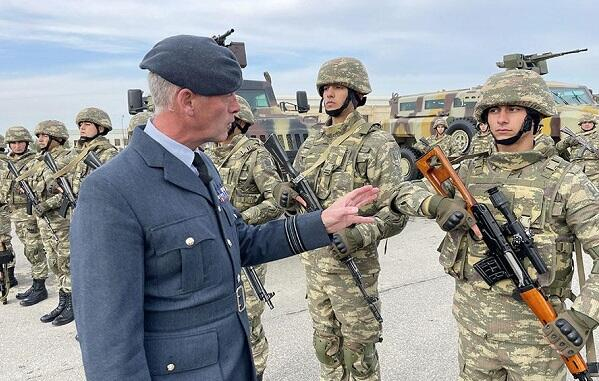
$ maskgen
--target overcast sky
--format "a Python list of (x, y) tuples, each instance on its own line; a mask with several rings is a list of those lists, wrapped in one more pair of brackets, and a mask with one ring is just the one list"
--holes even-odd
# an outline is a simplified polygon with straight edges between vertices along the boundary
[(588, 52), (556, 58), (548, 62), (550, 72), (544, 79), (583, 84), (599, 92), (599, 1), (466, 1), (395, 0), (391, 1), (314, 1), (310, 0), (212, 1), (115, 1), (1, 0), (0, 5), (0, 132), (13, 125), (23, 125), (31, 129), (41, 120), (58, 118), (74, 129), (75, 114), (84, 107), (95, 106), (109, 112), (115, 129), (128, 124), (126, 93), (128, 88), (146, 88), (146, 72), (137, 68), (141, 58), (159, 40), (174, 34), (191, 34), (211, 36), (235, 27), (231, 40), (245, 42), (248, 62), (243, 74), (245, 79), (262, 79), (264, 70), (271, 74), (274, 90), (279, 95), (293, 95), (296, 90), (307, 90), (309, 96), (317, 96), (314, 85), (318, 68), (323, 61), (339, 56), (354, 56), (363, 61), (368, 68), (374, 96), (389, 97), (394, 91), (403, 94), (476, 86), (497, 70), (495, 63), (506, 53), (536, 53), (588, 48)]

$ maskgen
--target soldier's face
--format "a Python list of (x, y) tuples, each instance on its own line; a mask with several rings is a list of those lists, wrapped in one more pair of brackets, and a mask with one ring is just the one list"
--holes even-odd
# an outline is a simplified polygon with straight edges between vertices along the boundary
[(332, 84), (334, 85), (325, 85), (323, 88), (323, 101), (325, 110), (336, 110), (342, 107), (348, 95), (348, 90), (345, 86)]
[(49, 135), (45, 134), (40, 134), (36, 137), (38, 138), (38, 143), (41, 149), (42, 149), (46, 148), (49, 143), (50, 139)]
[(446, 126), (444, 125), (439, 125), (435, 127), (436, 130), (438, 135), (442, 135), (444, 134), (446, 130)]
[(526, 116), (526, 109), (519, 106), (506, 105), (502, 106), (491, 107), (488, 111), (487, 121), (492, 134), (496, 140), (501, 140), (508, 139), (516, 135), (520, 130)]
[(16, 154), (20, 154), (24, 153), (27, 147), (27, 142), (23, 141), (18, 141), (20, 142), (13, 142), (9, 143), (9, 147), (11, 151), (12, 152)]
[(90, 138), (95, 136), (99, 133), (98, 129), (94, 123), (85, 121), (79, 124), (80, 137), (90, 137)]
[(481, 123), (479, 126), (480, 131), (484, 133), (488, 131), (488, 125), (485, 123)]
[(581, 128), (584, 131), (589, 131), (593, 129), (595, 127), (595, 123), (591, 121), (588, 121), (580, 124)]

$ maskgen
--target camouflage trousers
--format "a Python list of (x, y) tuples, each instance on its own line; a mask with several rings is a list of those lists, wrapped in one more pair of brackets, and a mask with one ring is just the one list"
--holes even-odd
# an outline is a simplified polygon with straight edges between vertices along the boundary
[(69, 229), (71, 220), (63, 218), (59, 215), (57, 210), (52, 210), (46, 214), (57, 237), (58, 241), (53, 235), (46, 221), (41, 217), (36, 217), (46, 255), (49, 269), (57, 276), (58, 282), (58, 289), (71, 294), (70, 254)]
[[(268, 343), (261, 321), (261, 316), (264, 310), (265, 303), (259, 300), (256, 296), (243, 270), (241, 274), (246, 300), (246, 309), (251, 328), (250, 337), (252, 354), (257, 374), (262, 374), (265, 370), (269, 351)], [(266, 264), (253, 267), (264, 285), (265, 283), (267, 268)]]
[(548, 345), (522, 344), (498, 341), (477, 335), (458, 323), (459, 341), (458, 355), (459, 371), (459, 381), (565, 381), (567, 372), (563, 362), (554, 349)]
[(25, 207), (20, 208), (14, 208), (11, 213), (11, 219), (15, 226), (16, 235), (23, 244), (25, 256), (31, 264), (31, 275), (33, 279), (46, 279), (48, 276), (48, 266), (40, 232), (37, 225), (37, 219), (33, 216), (27, 215)]
[[(375, 344), (381, 340), (382, 328), (371, 312), (349, 273), (325, 273), (310, 265), (305, 265), (307, 284), (307, 294), (309, 310), (314, 331), (314, 348), (321, 367), (320, 380), (327, 381), (364, 380), (373, 381), (380, 380), (379, 362)], [(364, 274), (363, 281), (367, 292), (373, 296), (378, 296), (378, 273), (373, 274)]]

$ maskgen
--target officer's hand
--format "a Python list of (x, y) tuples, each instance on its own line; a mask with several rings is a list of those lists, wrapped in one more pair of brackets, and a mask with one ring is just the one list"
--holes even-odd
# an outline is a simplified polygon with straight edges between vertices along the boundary
[(37, 217), (43, 217), (50, 209), (49, 205), (45, 202), (40, 202), (39, 204), (32, 207), (32, 210), (33, 214)]
[(566, 357), (570, 357), (578, 353), (583, 347), (588, 337), (590, 331), (596, 326), (596, 322), (585, 315), (571, 310), (567, 310), (559, 313), (556, 320), (547, 324), (543, 329), (543, 332), (553, 348), (557, 350), (559, 354)]
[(306, 203), (299, 195), (292, 186), (291, 182), (283, 182), (277, 184), (273, 189), (273, 196), (278, 205), (285, 209), (293, 209), (297, 207), (297, 203), (301, 204), (302, 206), (306, 207)]
[(368, 185), (355, 189), (336, 201), (329, 207), (322, 212), (321, 218), (326, 230), (328, 234), (336, 233), (349, 226), (354, 224), (365, 223), (370, 223), (374, 222), (374, 217), (363, 217), (358, 215), (359, 208), (374, 201), (378, 196), (379, 189), (370, 185)]
[(464, 226), (468, 228), (473, 227), (475, 223), (474, 219), (465, 208), (465, 204), (463, 200), (450, 198), (437, 195), (432, 195), (427, 201), (426, 210), (423, 210), (424, 213), (434, 217), (441, 228), (445, 231), (450, 231)]
[(334, 248), (335, 257), (341, 260), (357, 250), (363, 247), (363, 237), (359, 231), (355, 226), (350, 228), (346, 228), (337, 233), (333, 235), (332, 243)]

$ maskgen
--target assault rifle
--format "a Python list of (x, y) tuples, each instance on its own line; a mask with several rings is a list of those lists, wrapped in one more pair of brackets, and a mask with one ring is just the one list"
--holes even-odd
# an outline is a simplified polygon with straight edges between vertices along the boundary
[[(271, 134), (264, 144), (265, 148), (269, 151), (281, 169), (289, 174), (294, 188), (307, 204), (306, 210), (310, 212), (322, 209), (317, 197), (307, 181), (292, 165), (279, 141), (275, 135)], [(362, 276), (352, 256), (349, 254), (339, 260), (348, 268), (356, 285), (359, 289), (368, 306), (375, 318), (380, 323), (384, 322), (376, 304), (378, 297), (368, 295), (364, 287)]]
[(573, 138), (583, 147), (583, 152), (585, 151), (584, 150), (588, 150), (592, 153), (598, 158), (599, 158), (599, 149), (594, 146), (585, 138), (574, 133), (573, 131), (566, 127), (562, 127), (560, 130), (567, 135), (571, 136)]
[(13, 261), (14, 257), (14, 253), (11, 247), (4, 242), (0, 242), (0, 301), (3, 305), (7, 304), (7, 300), (10, 287), (10, 281), (8, 273), (8, 268), (9, 264)]
[(243, 267), (243, 270), (250, 283), (250, 285), (256, 296), (260, 300), (266, 303), (272, 311), (274, 306), (271, 300), (275, 293), (271, 292), (272, 293), (267, 292), (263, 284), (259, 278), (254, 267), (249, 266), (247, 267)]
[[(68, 181), (64, 176), (61, 176), (56, 179), (63, 192), (63, 199), (61, 205), (59, 209), (59, 214), (65, 219), (69, 208), (75, 208), (77, 199), (73, 191), (71, 186)], [(50, 170), (54, 173), (58, 172), (58, 167), (54, 159), (48, 151), (44, 156), (44, 161)]]
[(91, 170), (95, 170), (101, 166), (102, 164), (95, 152), (91, 151), (85, 156), (84, 162)]
[[(546, 266), (539, 254), (533, 240), (532, 236), (516, 218), (501, 191), (496, 187), (488, 190), (491, 202), (500, 211), (507, 221), (505, 225), (500, 225), (485, 204), (478, 203), (474, 198), (453, 168), (444, 153), (439, 147), (435, 147), (418, 160), (416, 164), (421, 173), (427, 178), (439, 194), (447, 197), (448, 193), (443, 186), (444, 181), (449, 180), (465, 201), (468, 210), (472, 213), (481, 232), (483, 239), (489, 250), (487, 257), (473, 266), (489, 286), (503, 279), (509, 279), (514, 283), (516, 290), (522, 299), (544, 326), (558, 318), (554, 308), (548, 301), (541, 288), (536, 281), (532, 279), (522, 262), (527, 257), (540, 275), (548, 271)], [(579, 353), (567, 358), (562, 356), (562, 360), (576, 380), (591, 381), (587, 364)], [(438, 164), (434, 166), (429, 164), (432, 158)]]
[[(38, 209), (40, 203), (39, 199), (35, 195), (32, 189), (26, 180), (20, 180), (19, 185), (23, 191), (28, 201), (27, 204), (27, 214), (30, 215), (32, 214), (32, 209), (36, 209), (39, 213), (42, 211)], [(59, 240), (47, 216), (45, 213), (42, 217), (46, 223), (55, 241), (58, 242)], [(19, 176), (19, 172), (15, 166), (11, 161), (7, 161), (8, 168), (10, 172), (15, 179)]]

